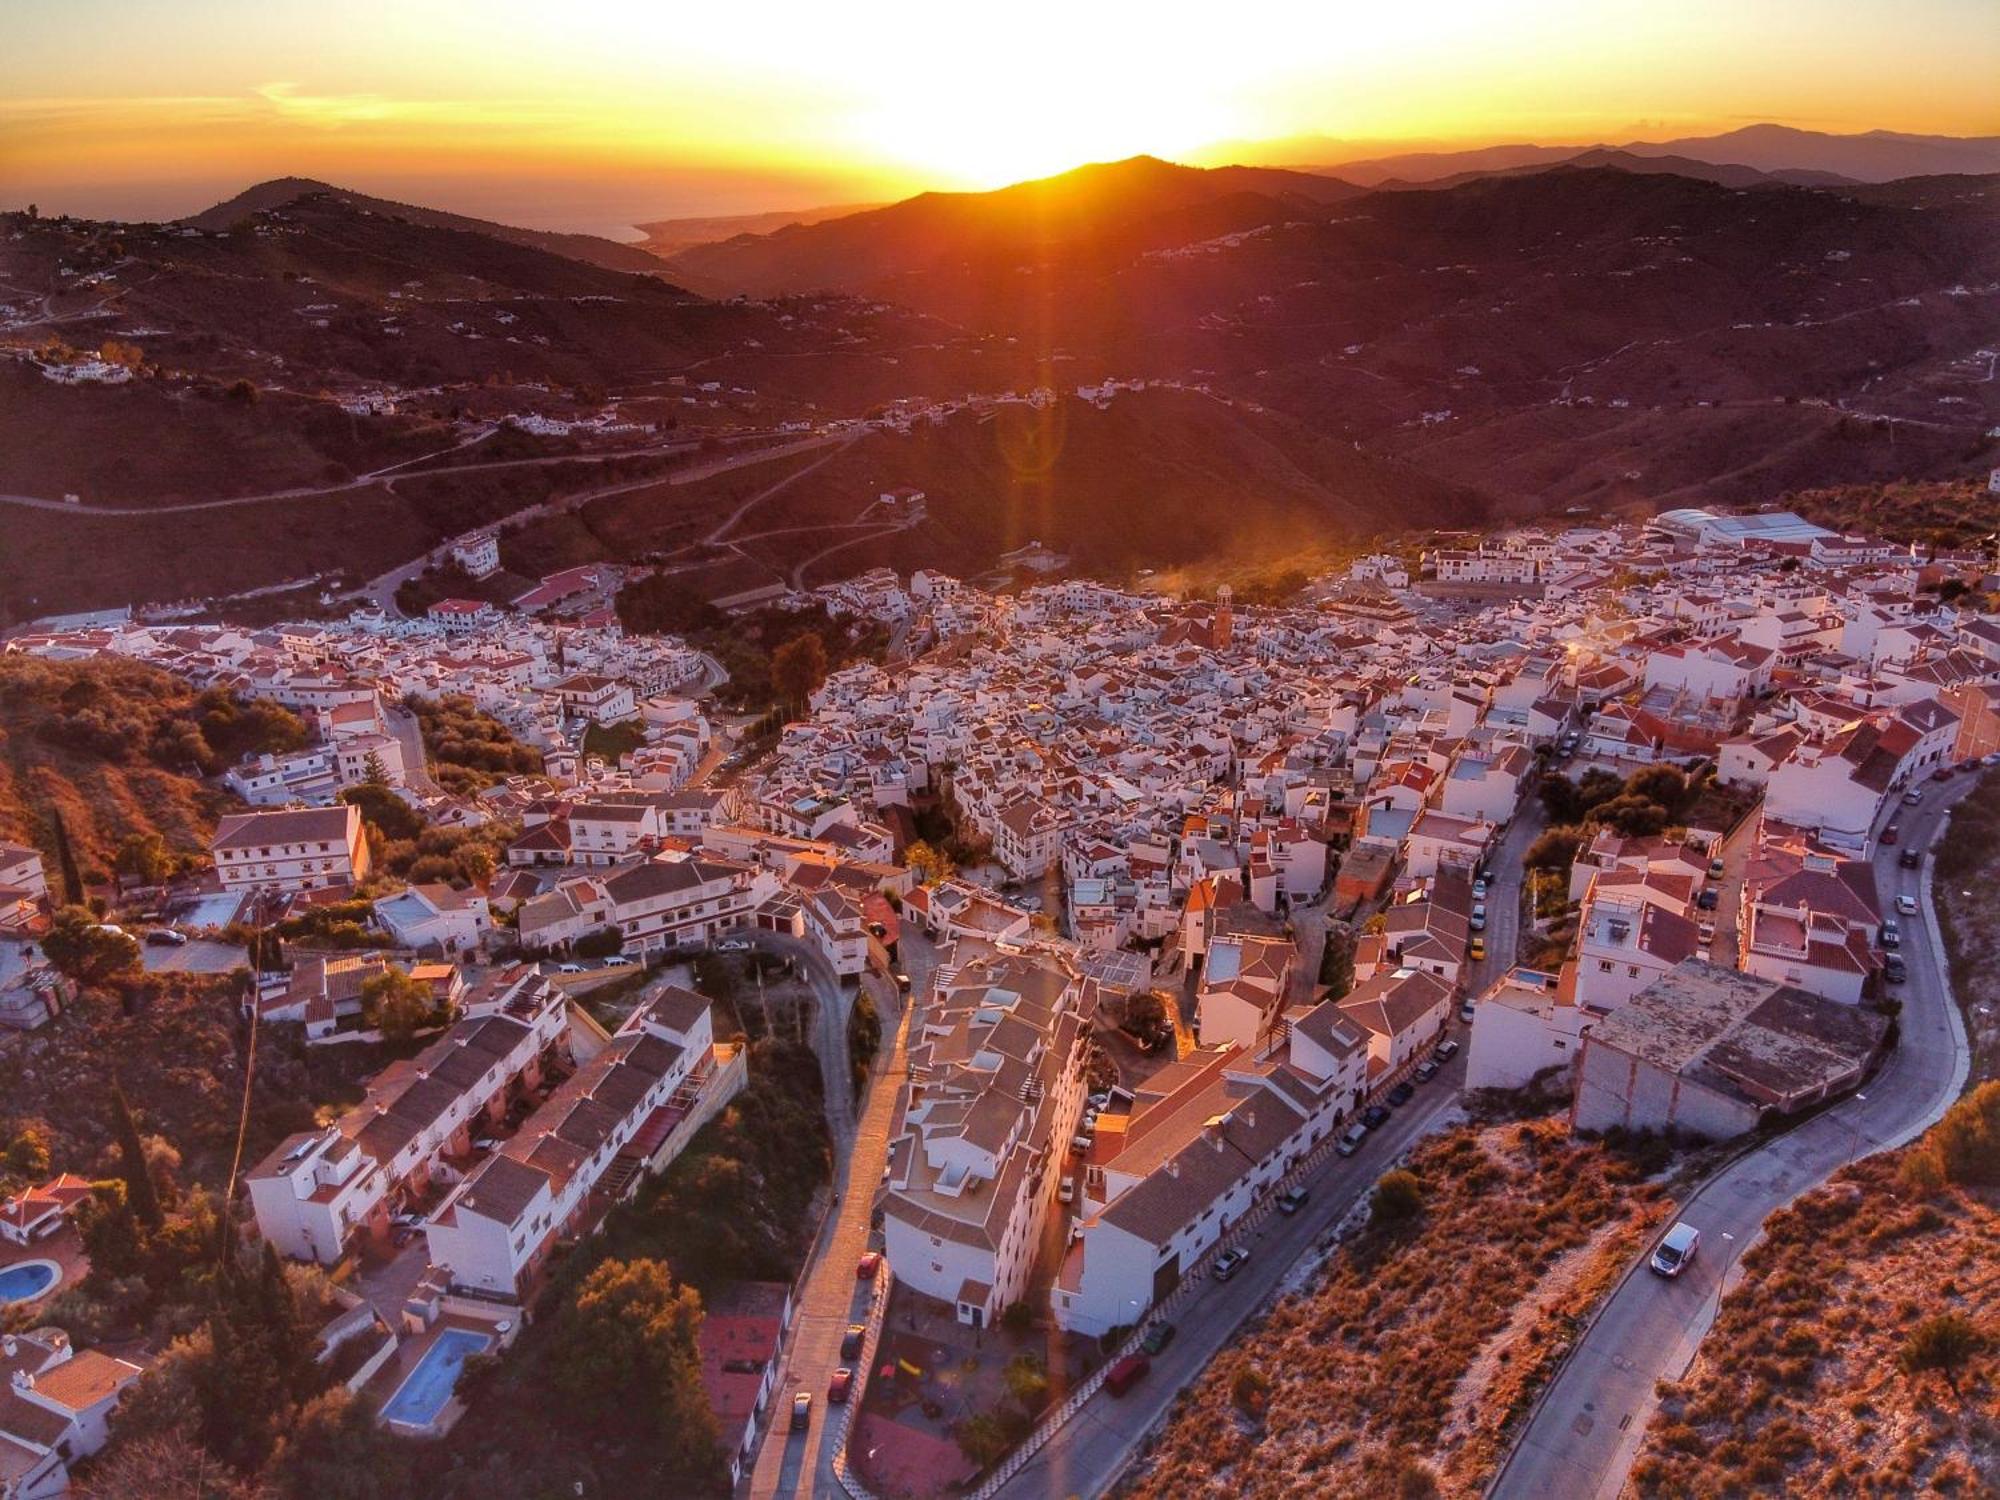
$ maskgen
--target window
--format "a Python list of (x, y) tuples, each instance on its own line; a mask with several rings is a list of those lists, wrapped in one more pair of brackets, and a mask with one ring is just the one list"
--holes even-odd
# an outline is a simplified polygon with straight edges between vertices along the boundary
[(1598, 965), (1600, 972), (1609, 973), (1613, 972), (1614, 966), (1610, 961), (1604, 960), (1600, 960)]

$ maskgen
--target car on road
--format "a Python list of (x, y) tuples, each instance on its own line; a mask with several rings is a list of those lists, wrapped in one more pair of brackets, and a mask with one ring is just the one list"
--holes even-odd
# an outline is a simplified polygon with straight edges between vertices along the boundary
[(1712, 858), (1708, 867), (1708, 874), (1711, 879), (1722, 877), (1725, 872), (1725, 862), (1721, 857)]
[(795, 1394), (793, 1400), (790, 1421), (790, 1431), (801, 1432), (809, 1428), (811, 1419), (812, 1397), (809, 1392), (802, 1391)]
[(1305, 1205), (1309, 1197), (1309, 1191), (1300, 1187), (1293, 1187), (1280, 1194), (1275, 1201), (1279, 1211), (1288, 1215), (1295, 1214)]
[(1447, 1039), (1439, 1044), (1433, 1053), (1433, 1059), (1442, 1064), (1450, 1061), (1460, 1050), (1460, 1043), (1455, 1039)]
[(1912, 787), (1903, 794), (1902, 801), (1905, 806), (1917, 806), (1923, 801), (1923, 793), (1920, 788)]
[(584, 967), (581, 963), (567, 962), (556, 965), (555, 973), (564, 975), (579, 974), (584, 973)]
[(1468, 956), (1470, 960), (1475, 962), (1484, 960), (1487, 952), (1485, 943), (1482, 935), (1474, 934), (1469, 941)]
[(868, 923), (868, 930), (871, 936), (879, 940), (885, 939), (887, 934), (886, 925), (878, 921)]
[(1114, 1397), (1121, 1397), (1150, 1370), (1150, 1361), (1145, 1354), (1135, 1353), (1127, 1355), (1116, 1361), (1108, 1368), (1104, 1382), (1105, 1388)]
[(1463, 1001), (1459, 1009), (1459, 1019), (1468, 1024), (1472, 1023), (1475, 1017), (1475, 1002), (1470, 999)]
[(1406, 1080), (1395, 1085), (1388, 1093), (1386, 1097), (1389, 1104), (1394, 1107), (1400, 1107), (1411, 1099), (1414, 1095), (1415, 1090), (1413, 1085)]
[(1415, 1071), (1413, 1077), (1417, 1083), (1426, 1083), (1440, 1071), (1441, 1065), (1435, 1058), (1430, 1058), (1419, 1064)]
[(1918, 911), (1918, 903), (1914, 896), (1907, 894), (1897, 896), (1895, 904), (1898, 912), (1905, 915), (1915, 915)]
[(858, 1280), (873, 1281), (878, 1273), (882, 1262), (882, 1256), (879, 1252), (869, 1251), (859, 1258), (856, 1272)]
[(1922, 851), (1915, 848), (1906, 848), (1901, 851), (1898, 861), (1900, 867), (1907, 869), (1916, 869), (1921, 867), (1922, 861)]
[(1172, 1342), (1177, 1332), (1176, 1324), (1163, 1320), (1153, 1324), (1141, 1339), (1140, 1348), (1146, 1355), (1157, 1356)]
[(1698, 909), (1706, 911), (1715, 911), (1719, 906), (1720, 892), (1717, 887), (1710, 886), (1701, 891), (1696, 902)]
[(827, 1396), (829, 1404), (845, 1404), (849, 1398), (853, 1381), (853, 1372), (851, 1368), (843, 1366), (835, 1369), (830, 1379)]
[(1470, 930), (1475, 933), (1484, 931), (1487, 920), (1487, 913), (1484, 901), (1478, 901), (1473, 905), (1470, 918)]
[(1948, 782), (1955, 772), (1948, 766), (1941, 766), (1932, 773), (1931, 778), (1932, 782)]
[(1336, 1151), (1343, 1157), (1351, 1157), (1365, 1141), (1370, 1128), (1358, 1122), (1349, 1126), (1340, 1137), (1336, 1145)]
[(1684, 1221), (1678, 1221), (1662, 1238), (1649, 1260), (1649, 1266), (1656, 1274), (1671, 1278), (1678, 1277), (1697, 1256), (1701, 1238), (1699, 1230)]
[(1895, 919), (1891, 917), (1884, 920), (1879, 931), (1880, 946), (1887, 951), (1900, 947), (1900, 930)]
[(858, 1359), (864, 1344), (866, 1333), (865, 1325), (857, 1323), (848, 1325), (844, 1333), (840, 1347), (840, 1358), (847, 1360)]
[(187, 935), (170, 928), (156, 928), (147, 932), (144, 940), (147, 945), (180, 947), (186, 945), (189, 940)]
[(1240, 1247), (1233, 1247), (1224, 1251), (1217, 1257), (1211, 1272), (1212, 1278), (1218, 1282), (1228, 1282), (1250, 1257), (1250, 1251)]
[(1907, 979), (1907, 965), (1900, 953), (1892, 952), (1884, 955), (1884, 977), (1886, 982), (1893, 985), (1903, 984)]
[(1885, 847), (1897, 844), (1900, 838), (1900, 828), (1898, 824), (1892, 823), (1885, 827), (1880, 837), (1880, 841)]
[(723, 940), (716, 945), (719, 952), (732, 953), (744, 952), (750, 950), (751, 944), (747, 939), (733, 938)]
[(1698, 924), (1697, 928), (1699, 941), (1704, 944), (1711, 944), (1715, 940), (1716, 932), (1716, 923), (1709, 919), (1703, 919)]
[(1483, 875), (1473, 880), (1472, 893), (1475, 899), (1482, 901), (1487, 896), (1489, 888), (1488, 881)]
[(1388, 1121), (1391, 1113), (1384, 1105), (1370, 1105), (1361, 1115), (1361, 1122), (1365, 1128), (1372, 1131)]
[(899, 990), (908, 991), (911, 987), (911, 978), (907, 973), (897, 972), (893, 977)]
[(1059, 1185), (1058, 1196), (1059, 1202), (1066, 1204), (1073, 1203), (1075, 1196), (1075, 1183), (1073, 1178), (1065, 1176)]

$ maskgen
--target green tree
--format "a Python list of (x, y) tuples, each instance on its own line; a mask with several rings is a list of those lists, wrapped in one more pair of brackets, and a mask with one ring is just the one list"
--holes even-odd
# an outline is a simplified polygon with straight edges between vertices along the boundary
[(817, 633), (801, 632), (780, 645), (771, 656), (771, 673), (774, 689), (789, 708), (798, 709), (824, 681), (829, 669), (825, 644)]
[(910, 843), (904, 851), (903, 860), (905, 867), (916, 872), (920, 883), (929, 887), (949, 878), (955, 873), (955, 867), (948, 854), (927, 841), (919, 840)]
[(1414, 1173), (1399, 1169), (1387, 1173), (1377, 1181), (1372, 1200), (1371, 1215), (1375, 1222), (1387, 1224), (1404, 1223), (1416, 1217), (1424, 1207), (1421, 1183)]
[(51, 809), (50, 817), (53, 837), (56, 848), (65, 904), (79, 907), (84, 902), (84, 885), (71, 844), (64, 818), (59, 809)]
[(386, 785), (388, 780), (386, 768), (378, 752), (372, 750), (364, 757), (363, 768), (363, 784), (375, 786)]
[(98, 985), (139, 967), (140, 947), (130, 936), (104, 927), (87, 908), (70, 904), (57, 911), (41, 944), (50, 964), (81, 984)]
[(307, 1401), (278, 1440), (267, 1475), (271, 1500), (392, 1500), (418, 1492), (412, 1446), (381, 1431), (364, 1405), (337, 1386)]
[(1270, 1378), (1253, 1365), (1246, 1363), (1239, 1367), (1231, 1381), (1231, 1400), (1238, 1410), (1254, 1420), (1261, 1420), (1267, 1410), (1272, 1386)]
[(1047, 1400), (1050, 1382), (1046, 1364), (1040, 1356), (1032, 1352), (1023, 1352), (1009, 1361), (1002, 1371), (1002, 1380), (1011, 1398), (1031, 1417), (1038, 1413)]
[(125, 1185), (125, 1198), (135, 1219), (147, 1231), (159, 1230), (163, 1219), (163, 1214), (150, 1171), (144, 1144), (121, 1084), (114, 1076), (111, 1087), (115, 1135), (120, 1151), (120, 1173)]
[(1547, 829), (1530, 845), (1523, 858), (1524, 867), (1531, 869), (1568, 870), (1582, 844), (1583, 829), (1573, 826), (1562, 826)]
[[(557, 1390), (580, 1412), (645, 1431), (662, 1441), (678, 1467), (709, 1470), (717, 1463), (717, 1426), (702, 1382), (698, 1339), (702, 1318), (701, 1299), (692, 1288), (677, 1283), (665, 1263), (656, 1259), (612, 1260), (601, 1263), (584, 1280), (573, 1303), (561, 1313), (551, 1352), (551, 1371)], [(611, 1410), (604, 1399), (605, 1391), (630, 1391), (637, 1399)]]
[(145, 885), (158, 885), (165, 879), (171, 868), (172, 855), (165, 841), (158, 833), (136, 832), (126, 836), (121, 842), (115, 856), (115, 870)]
[(1961, 1397), (1959, 1378), (1970, 1362), (1986, 1348), (1986, 1335), (1968, 1318), (1958, 1313), (1944, 1313), (1927, 1318), (1913, 1329), (1899, 1357), (1899, 1366), (1905, 1374), (1915, 1377), (1934, 1372), (1943, 1377), (1955, 1400)]
[(46, 1127), (31, 1123), (19, 1129), (9, 1145), (6, 1154), (6, 1166), (8, 1171), (16, 1175), (39, 1180), (48, 1172), (51, 1162), (50, 1147)]
[(432, 1019), (437, 1007), (430, 988), (399, 968), (391, 967), (364, 982), (360, 995), (364, 1022), (380, 1030), (385, 1040), (396, 1043), (406, 1041)]

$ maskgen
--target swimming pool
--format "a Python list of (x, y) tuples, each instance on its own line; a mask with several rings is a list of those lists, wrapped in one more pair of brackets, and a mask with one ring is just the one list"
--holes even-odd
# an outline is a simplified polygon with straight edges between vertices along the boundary
[(382, 1420), (423, 1428), (430, 1428), (449, 1401), (464, 1363), (473, 1355), (483, 1353), (494, 1344), (491, 1336), (464, 1329), (447, 1329), (440, 1335), (382, 1409)]
[(35, 1300), (50, 1291), (61, 1279), (62, 1273), (59, 1264), (50, 1260), (36, 1260), (13, 1264), (0, 1270), (0, 1305)]

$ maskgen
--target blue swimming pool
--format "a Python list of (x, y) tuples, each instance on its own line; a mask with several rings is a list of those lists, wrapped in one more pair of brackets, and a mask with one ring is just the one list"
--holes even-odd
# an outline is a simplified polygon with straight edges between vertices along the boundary
[(430, 1426), (449, 1401), (464, 1363), (471, 1356), (485, 1352), (493, 1344), (492, 1336), (463, 1329), (446, 1329), (427, 1351), (381, 1411), (384, 1420), (405, 1423), (421, 1428)]
[(61, 1269), (57, 1263), (49, 1260), (36, 1260), (12, 1265), (0, 1270), (0, 1305), (32, 1300), (44, 1295), (61, 1280)]

